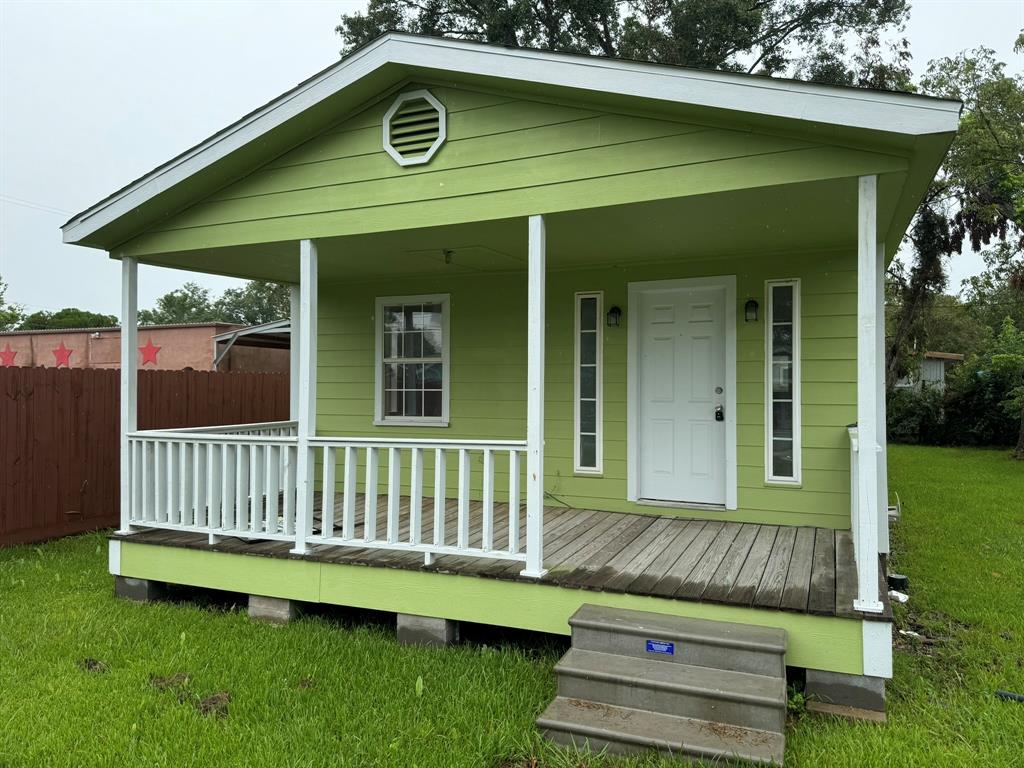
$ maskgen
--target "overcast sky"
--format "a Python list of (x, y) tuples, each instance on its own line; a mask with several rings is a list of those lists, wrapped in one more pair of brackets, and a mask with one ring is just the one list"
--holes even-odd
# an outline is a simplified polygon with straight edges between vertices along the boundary
[[(8, 298), (32, 311), (72, 306), (115, 314), (119, 311), (119, 266), (99, 251), (60, 244), (59, 227), (66, 219), (337, 60), (340, 42), (333, 30), (341, 13), (366, 6), (361, 0), (176, 2), (31, 2), (0, 0), (0, 275), (9, 285)], [(982, 44), (992, 48), (1018, 72), (1023, 62), (1012, 51), (1012, 42), (1024, 24), (1024, 0), (914, 0), (908, 33), (918, 75), (930, 59)], [(148, 307), (159, 296), (189, 279), (219, 291), (239, 281), (165, 269), (140, 268), (140, 307)], [(967, 256), (954, 259), (951, 286), (979, 268), (979, 259)]]

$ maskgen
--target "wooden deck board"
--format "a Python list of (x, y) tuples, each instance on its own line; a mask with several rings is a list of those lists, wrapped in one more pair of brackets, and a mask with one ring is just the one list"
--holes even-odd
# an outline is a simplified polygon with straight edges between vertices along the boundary
[[(550, 585), (614, 592), (854, 618), (891, 620), (891, 607), (885, 599), (883, 614), (861, 614), (853, 609), (857, 581), (851, 532), (819, 528), (765, 525), (551, 507), (545, 509), (545, 565), (550, 571), (541, 581)], [(423, 552), (364, 547), (317, 545), (303, 559), (318, 561), (521, 581), (522, 562), (505, 559), (440, 554), (426, 567)], [(155, 529), (116, 538), (139, 543), (293, 559), (290, 542), (226, 537), (211, 547), (205, 534)], [(495, 501), (493, 550), (508, 549), (509, 508), (505, 503)], [(479, 548), (483, 539), (482, 504), (470, 503), (469, 544)], [(408, 498), (399, 503), (398, 542), (410, 542), (411, 518)], [(451, 499), (445, 509), (445, 543), (455, 545), (457, 535), (457, 508)], [(433, 542), (433, 499), (423, 498), (421, 541)], [(377, 539), (386, 538), (386, 493), (377, 498)], [(364, 497), (360, 494), (356, 500), (355, 537), (363, 536)], [(525, 542), (526, 513), (522, 507), (518, 518), (520, 543)], [(335, 495), (335, 530), (340, 532), (342, 499)], [(318, 507), (314, 512), (314, 532), (319, 535), (321, 518)]]

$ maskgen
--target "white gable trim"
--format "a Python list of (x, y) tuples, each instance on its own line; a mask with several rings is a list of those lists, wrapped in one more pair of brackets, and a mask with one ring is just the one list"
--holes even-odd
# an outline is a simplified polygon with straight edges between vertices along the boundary
[(507, 48), (472, 42), (391, 33), (381, 37), (111, 196), (72, 218), (62, 227), (64, 243), (78, 242), (141, 205), (387, 64), (498, 78), (682, 104), (909, 135), (919, 135), (956, 131), (961, 103), (912, 95), (827, 86), (811, 83), (534, 50)]

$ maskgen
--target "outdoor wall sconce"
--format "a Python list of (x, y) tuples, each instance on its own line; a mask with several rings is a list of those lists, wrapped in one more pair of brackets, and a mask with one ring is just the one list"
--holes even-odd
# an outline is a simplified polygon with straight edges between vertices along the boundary
[(745, 303), (744, 313), (746, 322), (757, 322), (758, 316), (759, 305), (756, 299), (752, 298)]
[(621, 323), (622, 311), (620, 307), (616, 306), (612, 306), (608, 311), (606, 317), (607, 327), (619, 327)]

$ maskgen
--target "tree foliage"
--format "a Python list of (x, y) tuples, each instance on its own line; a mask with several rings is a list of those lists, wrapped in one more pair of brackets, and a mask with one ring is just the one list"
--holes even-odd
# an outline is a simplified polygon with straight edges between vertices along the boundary
[(139, 324), (150, 325), (219, 322), (252, 325), (260, 324), (288, 317), (290, 309), (290, 294), (288, 286), (264, 281), (249, 281), (245, 286), (226, 290), (219, 298), (214, 298), (209, 290), (193, 282), (189, 282), (157, 299), (155, 308), (139, 311)]
[(343, 14), (336, 30), (344, 41), (343, 55), (386, 32), (395, 30), (495, 43), (515, 47), (528, 47), (768, 75), (791, 74), (833, 82), (892, 87), (894, 72), (906, 83), (906, 41), (900, 40), (892, 46), (882, 44), (882, 32), (900, 31), (910, 8), (905, 0), (370, 0), (366, 13)]
[(108, 328), (117, 326), (119, 320), (116, 316), (92, 312), (72, 307), (68, 307), (53, 312), (42, 310), (26, 315), (18, 326), (18, 330), (37, 330), (83, 328)]
[(12, 330), (23, 320), (24, 316), (23, 308), (19, 305), (7, 302), (6, 295), (8, 287), (1, 277), (0, 280), (0, 332)]

